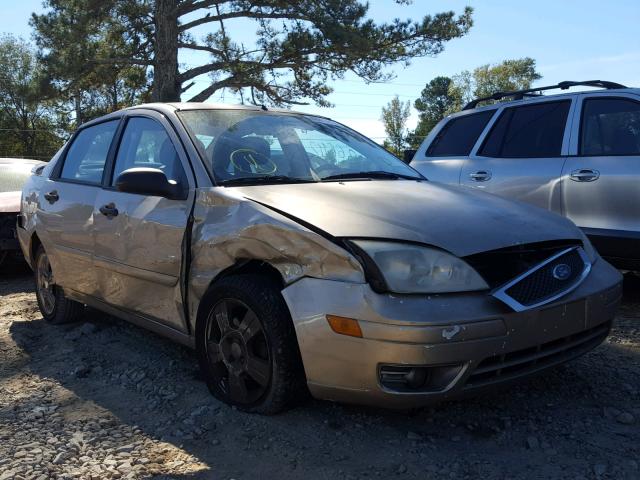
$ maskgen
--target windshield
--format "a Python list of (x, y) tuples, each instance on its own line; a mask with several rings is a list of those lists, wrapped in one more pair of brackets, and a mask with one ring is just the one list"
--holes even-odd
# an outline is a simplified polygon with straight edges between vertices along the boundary
[(370, 178), (391, 179), (403, 178), (424, 179), (418, 173), (381, 147), (365, 137), (350, 129), (333, 121), (317, 117), (293, 114), (236, 110), (191, 110), (178, 113), (216, 180), (220, 184), (249, 184), (267, 181), (278, 182), (313, 182), (326, 180)]
[(21, 162), (19, 160), (14, 163), (8, 163), (0, 162), (0, 192), (6, 192), (21, 191), (24, 184), (29, 177), (32, 169), (34, 165)]

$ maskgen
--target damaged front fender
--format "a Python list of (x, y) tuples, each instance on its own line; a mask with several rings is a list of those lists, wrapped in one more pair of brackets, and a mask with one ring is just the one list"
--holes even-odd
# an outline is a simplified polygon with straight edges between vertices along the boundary
[(193, 215), (194, 219), (191, 246), (191, 262), (189, 272), (190, 318), (195, 321), (199, 304), (210, 285), (221, 272), (241, 262), (257, 260), (267, 263), (278, 270), (287, 285), (303, 277), (309, 277), (358, 283), (366, 283), (362, 266), (354, 256), (330, 240), (286, 217), (262, 205), (226, 189), (212, 188), (198, 191)]

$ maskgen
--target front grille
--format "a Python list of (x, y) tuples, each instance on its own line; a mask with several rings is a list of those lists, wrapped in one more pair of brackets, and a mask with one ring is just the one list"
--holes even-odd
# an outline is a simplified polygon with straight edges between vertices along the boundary
[(515, 246), (481, 253), (465, 257), (464, 260), (468, 263), (481, 275), (491, 288), (498, 288), (556, 254), (569, 248), (583, 245), (578, 240), (555, 240)]
[(584, 354), (598, 345), (606, 338), (611, 327), (611, 322), (607, 322), (594, 328), (526, 349), (490, 357), (482, 361), (468, 378), (464, 388), (469, 389), (478, 388), (505, 381), (533, 373), (546, 368), (560, 364)]
[(504, 302), (516, 311), (521, 311), (548, 303), (568, 293), (578, 286), (592, 267), (581, 247), (572, 247), (549, 258), (535, 267), (493, 292), (493, 296)]
[[(577, 249), (573, 249), (565, 254), (560, 256), (521, 280), (509, 288), (504, 292), (522, 305), (526, 306), (530, 306), (545, 300), (551, 297), (573, 285), (582, 275), (586, 266), (584, 261)], [(555, 269), (565, 266), (568, 266), (569, 275), (565, 278), (557, 278), (554, 274)]]

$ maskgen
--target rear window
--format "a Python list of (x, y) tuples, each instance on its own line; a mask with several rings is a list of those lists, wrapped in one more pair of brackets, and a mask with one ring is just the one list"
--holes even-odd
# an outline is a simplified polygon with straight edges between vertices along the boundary
[(560, 156), (566, 121), (570, 106), (570, 100), (564, 101), (548, 102), (516, 107), (506, 108), (496, 122), (484, 143), (479, 154), (483, 156), (499, 158), (540, 158)]
[(119, 122), (119, 120), (113, 120), (84, 128), (80, 130), (67, 151), (60, 178), (93, 184), (97, 184), (101, 183), (104, 168), (111, 143)]
[(583, 106), (581, 133), (580, 154), (586, 156), (609, 155), (640, 155), (640, 103), (629, 99), (617, 98), (598, 98), (585, 100)]
[(441, 157), (442, 156), (464, 156), (469, 155), (475, 143), (485, 127), (495, 112), (495, 110), (489, 110), (462, 116), (451, 119), (439, 132), (427, 150), (427, 156)]

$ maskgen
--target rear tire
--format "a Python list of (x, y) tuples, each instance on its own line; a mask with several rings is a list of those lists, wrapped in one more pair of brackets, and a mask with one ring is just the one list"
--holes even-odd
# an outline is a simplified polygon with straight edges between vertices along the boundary
[(196, 332), (196, 343), (199, 362), (209, 389), (216, 398), (243, 411), (264, 414), (273, 414), (286, 410), (306, 396), (306, 383), (294, 327), (287, 307), (279, 290), (270, 278), (253, 274), (243, 274), (222, 279), (212, 286), (202, 301)]
[(52, 324), (61, 324), (75, 322), (79, 320), (84, 310), (84, 305), (66, 298), (62, 289), (56, 284), (48, 257), (41, 244), (37, 250), (35, 257), (35, 266), (34, 271), (36, 287), (36, 295), (39, 308), (44, 320)]

